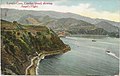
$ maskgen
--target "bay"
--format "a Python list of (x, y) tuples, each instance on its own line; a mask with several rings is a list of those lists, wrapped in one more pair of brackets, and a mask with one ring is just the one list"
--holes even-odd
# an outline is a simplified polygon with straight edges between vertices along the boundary
[[(65, 38), (61, 38), (61, 39), (64, 43), (69, 45), (71, 47), (71, 51), (68, 52), (64, 54), (60, 55), (53, 56), (49, 58), (46, 58), (40, 62), (40, 65), (38, 67), (38, 74), (41, 75), (76, 75), (83, 76), (92, 75), (107, 76), (111, 76), (115, 75), (119, 73), (119, 40), (118, 38), (108, 38), (110, 37), (102, 38), (96, 38), (98, 39), (76, 37), (67, 37)], [(115, 53), (115, 56), (109, 55), (105, 51), (109, 49), (114, 55)], [(92, 40), (94, 40), (97, 42), (92, 42)]]

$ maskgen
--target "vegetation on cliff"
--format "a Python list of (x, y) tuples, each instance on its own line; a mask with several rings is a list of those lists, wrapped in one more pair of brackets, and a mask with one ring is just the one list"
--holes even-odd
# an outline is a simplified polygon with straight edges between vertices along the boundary
[(2, 23), (1, 30), (1, 45), (2, 43), (1, 55), (2, 55), (1, 59), (2, 65), (1, 63), (2, 74), (8, 75), (12, 74), (23, 75), (25, 74), (25, 70), (26, 68), (30, 63), (30, 59), (35, 56), (39, 53), (43, 51), (53, 51), (60, 50), (62, 51), (66, 46), (54, 32), (54, 31), (51, 30), (44, 26), (37, 26), (33, 25), (29, 26), (22, 25), (16, 22), (17, 21), (12, 22), (4, 21), (6, 20), (1, 20), (1, 25)]

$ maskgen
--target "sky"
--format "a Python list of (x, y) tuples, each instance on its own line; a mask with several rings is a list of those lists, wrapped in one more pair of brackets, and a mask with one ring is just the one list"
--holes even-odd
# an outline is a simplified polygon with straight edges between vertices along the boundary
[[(64, 13), (68, 12), (77, 14), (88, 17), (93, 18), (107, 19), (108, 20), (120, 22), (120, 0), (2, 0), (1, 8), (9, 8), (23, 10), (33, 10), (40, 11), (38, 10), (43, 11), (51, 11), (64, 12)], [(12, 5), (7, 4), (8, 1), (8, 3), (13, 2), (18, 2), (16, 1), (21, 2), (50, 2), (54, 4), (52, 5), (37, 5), (40, 7), (36, 8), (21, 8), (20, 5), (16, 4)]]

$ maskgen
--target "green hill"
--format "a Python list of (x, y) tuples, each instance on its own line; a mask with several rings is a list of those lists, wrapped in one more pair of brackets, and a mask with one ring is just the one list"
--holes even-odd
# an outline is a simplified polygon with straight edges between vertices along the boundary
[(8, 75), (12, 74), (23, 75), (25, 74), (25, 70), (30, 63), (31, 58), (34, 58), (32, 57), (37, 56), (36, 52), (39, 53), (43, 52), (47, 52), (61, 50), (62, 53), (63, 52), (65, 51), (62, 51), (66, 46), (54, 32), (54, 31), (51, 30), (44, 26), (25, 26), (20, 24), (15, 21), (14, 22), (10, 22), (3, 20), (1, 20), (1, 42), (2, 46), (1, 53), (1, 59), (2, 65), (1, 63), (2, 74)]

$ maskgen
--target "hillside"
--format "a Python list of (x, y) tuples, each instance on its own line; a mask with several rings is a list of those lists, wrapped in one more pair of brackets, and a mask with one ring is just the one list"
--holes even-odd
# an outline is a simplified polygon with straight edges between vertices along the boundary
[[(48, 27), (42, 26), (25, 26), (20, 24), (15, 21), (14, 22), (10, 22), (3, 20), (1, 20), (1, 45), (2, 43), (1, 50), (1, 69), (2, 74), (7, 75), (13, 75), (15, 74), (20, 75), (24, 75), (26, 69), (30, 63), (31, 59), (35, 56), (37, 56), (37, 53), (48, 52), (48, 53), (54, 51), (60, 50), (60, 52), (64, 53), (65, 51), (65, 50), (63, 50), (67, 45), (63, 43), (57, 35), (52, 30), (47, 28)], [(70, 49), (69, 47), (66, 51), (71, 50)]]
[(34, 16), (30, 14), (26, 15), (22, 17), (18, 20), (18, 22), (24, 24), (37, 25), (41, 23), (38, 19), (39, 17)]
[(46, 15), (52, 18), (60, 19), (61, 18), (73, 18), (78, 20), (82, 20), (89, 23), (94, 24), (96, 24), (102, 21), (105, 21), (115, 26), (120, 27), (120, 22), (116, 22), (102, 19), (95, 19), (87, 17), (72, 13), (67, 12), (67, 13), (58, 12), (52, 11), (39, 11), (25, 10), (20, 10), (10, 9), (2, 8), (1, 11), (2, 9), (0, 18), (10, 21), (17, 21), (22, 17), (29, 14), (36, 16), (39, 16), (37, 17), (42, 16), (46, 16)]
[(104, 35), (112, 37), (119, 37), (118, 28), (120, 27), (119, 25), (120, 23), (118, 22), (111, 21), (102, 19), (94, 19), (71, 13), (66, 13), (51, 11), (39, 11), (23, 10), (25, 11), (21, 10), (7, 9), (2, 9), (2, 19), (8, 20), (11, 21), (15, 20), (19, 22), (20, 24), (29, 25), (27, 24), (32, 25), (36, 25), (34, 26), (38, 25), (43, 26), (43, 25), (50, 28), (56, 32), (57, 33), (63, 31), (64, 31), (68, 34), (66, 35), (75, 34), (81, 34), (98, 35)]
[(110, 32), (118, 32), (118, 27), (114, 26), (111, 24), (107, 22), (103, 21), (100, 22), (95, 25), (100, 28), (102, 28), (107, 31)]
[(55, 19), (50, 17), (46, 15), (47, 16), (36, 16), (29, 14), (27, 15), (26, 15), (22, 17), (17, 21), (20, 23), (26, 25), (26, 24), (35, 25), (42, 25), (40, 26), (46, 25), (50, 22), (55, 20)]
[[(68, 34), (66, 35), (75, 34), (81, 34), (96, 35), (104, 35), (111, 36), (112, 33), (113, 37), (118, 37), (118, 27), (114, 26), (111, 24), (107, 22), (103, 21), (102, 21), (97, 24), (95, 24), (95, 25), (82, 20), (78, 20), (73, 18), (64, 18), (58, 19), (52, 18), (49, 16), (45, 16), (39, 17), (31, 15), (29, 15), (29, 19), (30, 18), (32, 18), (40, 23), (37, 25), (44, 25), (52, 29), (57, 33), (64, 31)], [(18, 21), (23, 24), (29, 23), (31, 22), (27, 20), (28, 16), (28, 15), (26, 16), (25, 16), (21, 19)]]

